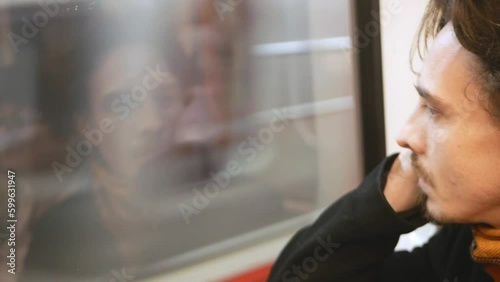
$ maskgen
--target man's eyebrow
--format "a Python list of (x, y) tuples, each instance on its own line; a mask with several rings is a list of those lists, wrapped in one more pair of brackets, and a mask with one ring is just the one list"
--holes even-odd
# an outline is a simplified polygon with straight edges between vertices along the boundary
[(450, 107), (440, 98), (436, 96), (431, 94), (428, 90), (417, 85), (414, 85), (415, 88), (419, 96), (426, 100), (429, 104), (442, 110), (448, 110)]

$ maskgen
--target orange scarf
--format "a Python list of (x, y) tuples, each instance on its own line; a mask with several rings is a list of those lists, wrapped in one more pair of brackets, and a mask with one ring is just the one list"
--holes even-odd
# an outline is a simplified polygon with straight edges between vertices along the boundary
[(473, 260), (484, 265), (484, 269), (496, 282), (500, 282), (500, 229), (495, 229), (486, 225), (473, 225), (472, 228), (474, 239), (474, 241), (472, 246), (471, 253)]

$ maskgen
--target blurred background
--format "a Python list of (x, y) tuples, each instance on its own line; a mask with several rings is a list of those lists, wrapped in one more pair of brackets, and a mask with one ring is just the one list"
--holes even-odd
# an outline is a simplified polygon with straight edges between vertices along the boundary
[[(313, 221), (326, 206), (357, 186), (365, 174), (389, 153), (399, 151), (393, 139), (416, 101), (409, 63), (409, 50), (426, 1), (392, 0), (371, 1), (321, 0), (47, 0), (3, 0), (0, 5), (0, 201), (0, 281), (64, 281), (264, 281), (272, 263), (293, 233)], [(9, 169), (16, 172), (16, 275), (9, 274), (4, 261), (9, 251), (6, 240), (7, 208), (7, 173)], [(402, 239), (399, 249), (417, 245), (422, 236), (413, 234)]]

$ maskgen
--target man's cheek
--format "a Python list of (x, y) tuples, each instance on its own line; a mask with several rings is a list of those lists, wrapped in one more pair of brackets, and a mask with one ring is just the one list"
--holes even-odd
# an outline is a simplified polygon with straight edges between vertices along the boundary
[(448, 136), (447, 131), (441, 128), (438, 128), (433, 130), (431, 136), (430, 136), (432, 141), (431, 142), (435, 144), (444, 144), (446, 141)]

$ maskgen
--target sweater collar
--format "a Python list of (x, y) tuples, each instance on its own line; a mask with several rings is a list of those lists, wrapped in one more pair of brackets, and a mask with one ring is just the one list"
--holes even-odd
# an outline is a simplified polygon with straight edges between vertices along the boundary
[(484, 269), (489, 275), (493, 277), (495, 281), (500, 281), (500, 229), (496, 229), (490, 226), (486, 225), (473, 225), (472, 229), (474, 240), (471, 247), (471, 255), (473, 260), (479, 263), (484, 265)]

